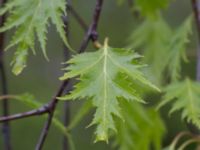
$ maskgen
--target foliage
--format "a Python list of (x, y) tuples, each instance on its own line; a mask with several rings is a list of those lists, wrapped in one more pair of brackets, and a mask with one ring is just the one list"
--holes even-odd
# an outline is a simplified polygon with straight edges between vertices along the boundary
[[(16, 75), (20, 74), (22, 70), (26, 67), (26, 63), (28, 54), (28, 49), (32, 49), (35, 54), (35, 42), (36, 38), (40, 42), (41, 48), (46, 58), (47, 58), (46, 51), (46, 36), (50, 20), (55, 25), (58, 32), (65, 44), (69, 47), (65, 34), (64, 30), (64, 26), (61, 16), (67, 12), (65, 12), (66, 0), (56, 0), (58, 1), (50, 0), (13, 0), (6, 3), (4, 7), (0, 9), (0, 16), (8, 12), (9, 14), (8, 18), (3, 27), (0, 28), (0, 32), (4, 32), (13, 28), (17, 28), (13, 36), (11, 41), (6, 49), (17, 45), (17, 47), (14, 58), (12, 63), (13, 65), (13, 71)], [(37, 38), (35, 35), (36, 32)]]
[(200, 128), (200, 118), (199, 120), (200, 114), (200, 109), (199, 111), (200, 103), (199, 99), (200, 95), (200, 83), (191, 81), (190, 79), (185, 79), (184, 81), (176, 82), (173, 83), (166, 87), (165, 92), (166, 93), (163, 98), (163, 101), (159, 104), (159, 108), (163, 106), (172, 101), (173, 101), (173, 104), (171, 109), (169, 113), (173, 113), (173, 112), (181, 110), (182, 114), (182, 119), (184, 119), (188, 122), (190, 122)]
[[(97, 51), (74, 55), (66, 63), (65, 74), (59, 79), (67, 81), (74, 79), (76, 81), (67, 85), (67, 94), (63, 96), (55, 98), (54, 100), (70, 100), (85, 99), (87, 100), (73, 117), (67, 127), (62, 124), (56, 117), (58, 111), (54, 110), (55, 106), (50, 106), (55, 114), (52, 120), (53, 124), (67, 137), (71, 149), (75, 149), (71, 136), (68, 132), (76, 127), (79, 123), (88, 113), (93, 106), (95, 108), (93, 119), (89, 126), (96, 125), (95, 133), (96, 141), (104, 141), (108, 142), (109, 136), (113, 139), (112, 143), (114, 147), (120, 150), (147, 150), (151, 149), (162, 150), (162, 139), (165, 132), (164, 124), (158, 112), (151, 108), (144, 107), (141, 103), (146, 103), (143, 99), (148, 96), (146, 89), (160, 91), (154, 84), (157, 84), (164, 87), (164, 96), (158, 107), (158, 109), (170, 103), (172, 104), (169, 114), (180, 111), (182, 115), (182, 119), (196, 126), (200, 129), (200, 103), (199, 99), (200, 95), (200, 83), (187, 79), (180, 81), (185, 76), (181, 76), (182, 66), (182, 61), (187, 62), (187, 47), (192, 28), (192, 16), (187, 17), (184, 22), (174, 29), (169, 24), (163, 16), (161, 12), (169, 5), (170, 0), (130, 0), (129, 3), (133, 2), (133, 6), (130, 6), (131, 11), (137, 11), (136, 19), (139, 23), (137, 27), (132, 32), (129, 39), (129, 46), (132, 49), (110, 47), (106, 38), (103, 47), (97, 40), (97, 27), (99, 15), (94, 13), (94, 19), (88, 30), (81, 47), (86, 47), (90, 39), (99, 47)], [(5, 50), (16, 46), (14, 57), (11, 63), (13, 66), (12, 72), (17, 75), (21, 73), (26, 66), (29, 53), (31, 49), (35, 55), (36, 42), (39, 42), (42, 51), (46, 59), (49, 60), (46, 52), (47, 36), (49, 25), (52, 24), (56, 27), (58, 33), (68, 50), (73, 51), (69, 45), (67, 40), (63, 17), (66, 16), (66, 0), (8, 0), (0, 10), (0, 15), (7, 15), (6, 20), (0, 30), (0, 32), (15, 30), (9, 43)], [(39, 102), (30, 94), (10, 96), (14, 99), (18, 100), (31, 108), (38, 109), (44, 105)], [(85, 30), (85, 22), (78, 14), (75, 9), (71, 8), (72, 13)], [(186, 146), (192, 142), (199, 142), (195, 136), (180, 145), (179, 150), (183, 150)], [(177, 139), (169, 147), (163, 148), (166, 150), (174, 150), (179, 147)], [(118, 4), (123, 4), (126, 0), (117, 0)], [(71, 84), (74, 86), (70, 93), (68, 87)], [(101, 12), (101, 7), (97, 7), (94, 10)], [(61, 87), (60, 96), (66, 87)], [(3, 70), (3, 65), (0, 64), (0, 70)], [(3, 95), (0, 100), (6, 99)], [(152, 79), (153, 84), (147, 79)], [(49, 108), (46, 112), (50, 114)], [(96, 35), (91, 38), (91, 34)], [(137, 53), (131, 49), (137, 50)], [(142, 64), (148, 64), (148, 67)], [(140, 103), (133, 102), (136, 101)]]
[(117, 124), (118, 135), (115, 138), (115, 146), (116, 144), (118, 148), (119, 146), (119, 150), (149, 150), (149, 146), (150, 148), (152, 144), (153, 145), (155, 150), (160, 150), (161, 148), (162, 141), (162, 137), (165, 131), (164, 125), (158, 113), (153, 109), (147, 109), (140, 105), (141, 104), (133, 103), (129, 103), (125, 101), (122, 101), (122, 105), (121, 105), (123, 117), (124, 117), (124, 121), (118, 120), (116, 124)]
[[(160, 12), (158, 12), (162, 9), (167, 7), (169, 2), (169, 0), (151, 0), (151, 2), (150, 4), (148, 0), (130, 0), (132, 1), (134, 5), (133, 4), (133, 9), (137, 10), (138, 11), (144, 16), (150, 17), (151, 18), (155, 18), (155, 16), (159, 15)], [(118, 0), (118, 4), (121, 4), (127, 1), (123, 0)]]
[(168, 47), (166, 46), (168, 49), (168, 55), (166, 55), (167, 59), (165, 66), (167, 69), (169, 73), (171, 79), (175, 81), (179, 79), (180, 77), (181, 67), (181, 63), (182, 57), (185, 62), (187, 61), (186, 54), (186, 45), (189, 41), (188, 37), (191, 32), (192, 26), (192, 17), (188, 17), (182, 25), (174, 32), (172, 37), (170, 39), (169, 45)]
[[(154, 20), (148, 19), (143, 22), (136, 30), (134, 30), (129, 40), (131, 48), (136, 49), (140, 49), (144, 51), (144, 61), (150, 65), (152, 72), (154, 72), (154, 75), (157, 81), (161, 81), (162, 79), (162, 74), (166, 60), (167, 49), (166, 45), (170, 44), (169, 43), (168, 39), (169, 40), (171, 36), (171, 30), (167, 23), (160, 17), (158, 19)], [(159, 63), (162, 61), (164, 63)]]
[(183, 57), (185, 61), (186, 59), (186, 45), (188, 42), (188, 36), (190, 32), (191, 34), (191, 24), (192, 20), (189, 16), (184, 22), (177, 30), (173, 31), (165, 21), (160, 17), (154, 20), (150, 19), (145, 20), (132, 34), (129, 40), (131, 44), (130, 45), (132, 48), (137, 49), (142, 49), (144, 52), (144, 62), (150, 64), (151, 70), (154, 74), (152, 75), (156, 75), (156, 80), (161, 84), (164, 79), (163, 80), (164, 77), (166, 81), (166, 76), (163, 76), (163, 72), (164, 74), (167, 70), (168, 77), (173, 80), (177, 80), (180, 76), (181, 66), (181, 61)]
[[(121, 97), (127, 100), (135, 100), (140, 102), (144, 102), (137, 92), (134, 88), (134, 82), (138, 81), (143, 84), (158, 90), (157, 88), (144, 78), (142, 73), (138, 69), (144, 66), (137, 62), (137, 59), (141, 57), (129, 50), (114, 48), (109, 47), (106, 41), (102, 48), (95, 52), (86, 53), (75, 56), (68, 61), (69, 66), (65, 70), (67, 71), (61, 79), (64, 80), (75, 77), (80, 76), (78, 79), (80, 81), (75, 85), (75, 89), (69, 94), (59, 99), (68, 100), (81, 98), (92, 98), (93, 104), (97, 109), (92, 122), (91, 125), (97, 124), (96, 135), (97, 135), (96, 140), (108, 140), (108, 132), (111, 128), (111, 130), (116, 131), (115, 126), (113, 119), (113, 115), (121, 117), (120, 108), (117, 100)], [(131, 78), (131, 82), (127, 79)]]

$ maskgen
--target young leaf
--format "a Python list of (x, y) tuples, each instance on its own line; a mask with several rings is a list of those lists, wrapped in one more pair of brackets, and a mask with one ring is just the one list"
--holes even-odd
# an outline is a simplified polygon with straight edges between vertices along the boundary
[(140, 57), (140, 56), (128, 50), (116, 48), (110, 48), (105, 41), (105, 45), (96, 52), (91, 52), (78, 55), (74, 57), (68, 61), (69, 66), (65, 70), (67, 71), (61, 79), (63, 80), (79, 76), (79, 82), (75, 85), (75, 89), (68, 95), (59, 98), (65, 100), (84, 98), (92, 98), (93, 104), (96, 108), (96, 112), (92, 121), (91, 125), (97, 124), (96, 135), (96, 140), (108, 140), (108, 134), (109, 130), (115, 130), (115, 124), (113, 119), (113, 115), (121, 117), (120, 108), (118, 104), (118, 98), (122, 97), (127, 100), (136, 100), (143, 103), (142, 99), (132, 85), (129, 81), (128, 84), (124, 84), (127, 78), (131, 78), (132, 82), (139, 81), (140, 83), (155, 89), (158, 90), (157, 88), (148, 81), (138, 69), (144, 66), (133, 61), (135, 60)]
[(40, 108), (38, 107), (43, 106), (41, 105), (43, 104), (38, 101), (36, 101), (35, 97), (32, 95), (28, 93), (24, 93), (26, 94), (17, 95), (14, 97), (15, 99), (32, 108)]
[(118, 132), (117, 136), (114, 137), (115, 146), (120, 150), (149, 150), (152, 145), (154, 150), (160, 150), (161, 148), (162, 139), (163, 135), (165, 132), (165, 128), (163, 123), (158, 113), (152, 109), (144, 109), (141, 105), (133, 103), (129, 103), (125, 101), (123, 101), (120, 106), (121, 106), (122, 110), (122, 114), (124, 117), (124, 122), (123, 122), (118, 119), (117, 120), (117, 128)]
[(154, 17), (160, 13), (158, 12), (162, 9), (167, 7), (169, 2), (169, 0), (151, 0), (151, 2), (148, 0), (135, 0), (135, 4), (137, 9), (142, 13), (142, 15), (150, 17)]
[[(133, 1), (133, 8), (136, 9), (144, 16), (152, 18), (155, 18), (155, 16), (159, 15), (159, 11), (162, 9), (166, 8), (168, 6), (169, 0), (151, 0), (151, 2), (148, 0), (130, 0)], [(117, 3), (120, 5), (126, 1), (124, 0), (117, 0)]]
[(156, 76), (157, 81), (158, 79), (158, 83), (162, 83), (163, 79), (163, 75), (164, 71), (167, 71), (167, 75), (168, 73), (170, 79), (175, 80), (179, 79), (180, 75), (181, 67), (181, 62), (183, 58), (186, 62), (186, 45), (189, 41), (188, 36), (191, 32), (191, 26), (192, 18), (188, 17), (181, 27), (174, 31), (172, 31), (168, 25), (162, 18), (158, 18), (154, 20), (148, 19), (144, 21), (142, 25), (136, 30), (135, 30), (130, 38), (131, 43), (131, 47), (137, 49), (139, 48), (144, 49), (144, 61), (150, 65), (151, 72), (153, 72)]
[(179, 27), (175, 32), (170, 40), (168, 48), (169, 49), (168, 52), (166, 66), (165, 66), (167, 69), (169, 73), (170, 78), (174, 81), (180, 78), (181, 64), (181, 59), (187, 60), (186, 57), (185, 50), (186, 52), (186, 45), (189, 41), (188, 39), (188, 35), (191, 33), (192, 29), (192, 18), (190, 15), (185, 21), (182, 26)]
[(169, 40), (171, 38), (172, 32), (170, 28), (166, 22), (160, 17), (155, 20), (147, 19), (141, 24), (139, 26), (132, 34), (129, 40), (130, 42), (130, 47), (134, 49), (140, 49), (144, 51), (144, 62), (148, 64), (149, 64), (151, 72), (153, 72), (153, 76), (156, 78), (154, 80), (158, 81), (159, 84), (163, 79), (162, 74), (164, 70), (164, 67), (167, 61), (168, 50)]
[(200, 127), (200, 108), (199, 110), (200, 104), (199, 98), (200, 96), (200, 83), (191, 81), (190, 79), (186, 79), (185, 81), (180, 82), (176, 82), (171, 84), (165, 89), (165, 93), (166, 93), (163, 98), (163, 101), (159, 104), (158, 108), (162, 107), (163, 106), (172, 101), (173, 103), (172, 107), (170, 111), (170, 114), (176, 111), (181, 110), (182, 114), (182, 119), (184, 119), (188, 122), (190, 122), (197, 126), (199, 129)]
[[(66, 1), (64, 0), (13, 0), (6, 3), (4, 7), (0, 9), (0, 14), (2, 15), (8, 12), (9, 14), (5, 23), (3, 27), (0, 28), (0, 32), (6, 31), (16, 27), (16, 31), (14, 34), (10, 43), (6, 49), (17, 45), (17, 48), (13, 62), (14, 68), (13, 66), (13, 71), (16, 75), (20, 74), (26, 65), (26, 62), (28, 54), (28, 49), (32, 49), (35, 53), (34, 47), (35, 39), (38, 39), (45, 57), (47, 58), (46, 51), (46, 36), (48, 25), (50, 21), (55, 25), (58, 32), (65, 44), (69, 47), (65, 34), (64, 29), (63, 30), (64, 25), (61, 17), (65, 12)], [(34, 37), (36, 32), (37, 37), (38, 38)]]

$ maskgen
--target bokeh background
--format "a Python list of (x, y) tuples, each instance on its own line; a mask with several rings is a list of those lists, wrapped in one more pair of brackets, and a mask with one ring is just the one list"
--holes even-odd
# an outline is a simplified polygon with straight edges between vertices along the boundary
[[(49, 62), (45, 60), (39, 47), (36, 56), (30, 53), (28, 61), (28, 66), (19, 77), (12, 74), (10, 64), (13, 55), (14, 49), (9, 50), (5, 54), (6, 69), (9, 87), (9, 93), (14, 94), (20, 94), (28, 92), (33, 94), (39, 102), (45, 103), (53, 97), (61, 82), (58, 79), (63, 73), (61, 69), (62, 67), (61, 62), (63, 62), (63, 46), (62, 42), (53, 26), (49, 27), (47, 52), (50, 60)], [(98, 29), (100, 41), (103, 42), (105, 37), (109, 37), (109, 43), (114, 47), (123, 47), (127, 45), (127, 40), (131, 33), (139, 22), (131, 14), (127, 4), (120, 6), (117, 5), (116, 0), (105, 0), (102, 13), (99, 24)], [(36, 116), (34, 117), (18, 120), (11, 122), (12, 142), (14, 150), (32, 150), (37, 142), (39, 136), (45, 121), (44, 117)], [(93, 133), (94, 129), (93, 127), (87, 128), (85, 127), (91, 122), (92, 113), (82, 120), (78, 127), (72, 130), (73, 139), (77, 150), (109, 150), (113, 149), (111, 144), (99, 143), (93, 144), (94, 137)], [(192, 14), (190, 1), (186, 0), (175, 0), (177, 1), (172, 1), (168, 9), (163, 12), (164, 15), (172, 27), (177, 28), (175, 27), (182, 23), (186, 16)], [(168, 130), (164, 140), (164, 145), (168, 145), (177, 132), (186, 128), (183, 122), (180, 121), (180, 115), (178, 114), (169, 117), (166, 111), (170, 108), (165, 107), (162, 111), (162, 116), (166, 124)], [(196, 31), (194, 28), (191, 38), (191, 42), (188, 47), (188, 54), (190, 62), (184, 65), (183, 73), (195, 78), (196, 54)], [(85, 20), (89, 24), (91, 20), (93, 11), (95, 4), (95, 0), (73, 0), (72, 5), (76, 10)], [(69, 29), (70, 33), (70, 43), (74, 49), (78, 49), (84, 35), (84, 32), (71, 15), (70, 18), (70, 24)], [(63, 135), (53, 126), (52, 126), (43, 150), (60, 150), (61, 148)], [(15, 113), (29, 110), (31, 109), (17, 101), (10, 101), (10, 113)], [(71, 118), (76, 114), (76, 110), (80, 107), (81, 101), (77, 101), (72, 103), (71, 104)], [(58, 110), (62, 113), (64, 102), (59, 102)], [(3, 149), (3, 143), (2, 134), (0, 134), (0, 150)], [(153, 103), (160, 100), (152, 96), (149, 101), (152, 99)], [(12, 31), (7, 34), (7, 43), (12, 33)], [(94, 50), (93, 46), (89, 44), (88, 51)]]

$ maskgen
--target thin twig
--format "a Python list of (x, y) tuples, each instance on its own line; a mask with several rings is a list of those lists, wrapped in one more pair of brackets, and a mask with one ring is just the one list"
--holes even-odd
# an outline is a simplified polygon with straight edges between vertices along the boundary
[(70, 80), (65, 80), (67, 81), (64, 81), (60, 87), (60, 88), (54, 98), (51, 101), (49, 106), (48, 104), (48, 118), (42, 131), (38, 142), (36, 146), (35, 150), (41, 150), (43, 146), (46, 139), (46, 137), (48, 133), (52, 120), (55, 110), (55, 109), (57, 105), (58, 100), (57, 97), (60, 97), (64, 91), (66, 86), (68, 85), (69, 81)]
[(196, 73), (196, 78), (199, 82), (200, 80), (200, 1), (198, 0), (191, 0), (192, 4), (192, 6), (194, 14), (197, 27), (198, 35), (199, 36), (198, 43), (197, 58), (197, 67), (196, 71), (197, 75)]
[(87, 31), (88, 27), (84, 20), (82, 18), (76, 11), (71, 4), (69, 5), (68, 6), (69, 12), (72, 14), (79, 24), (83, 29), (83, 30)]
[[(0, 73), (2, 84), (1, 82), (2, 86), (2, 94), (4, 95), (8, 94), (7, 80), (6, 75), (5, 66), (4, 68), (3, 53), (4, 41), (5, 37), (4, 33), (0, 33)], [(4, 138), (4, 149), (7, 150), (11, 150), (10, 132), (10, 126), (8, 122), (6, 121), (3, 123), (2, 130)], [(3, 110), (3, 116), (5, 116), (9, 115), (9, 103), (8, 101), (4, 101), (2, 102)], [(4, 26), (3, 25), (5, 21), (5, 15), (4, 15), (0, 17), (0, 26)], [(0, 0), (0, 4), (1, 6), (6, 3), (6, 0)]]
[(177, 150), (183, 150), (189, 145), (193, 143), (200, 143), (200, 139), (198, 138), (193, 138), (195, 139), (191, 139), (183, 143)]
[[(70, 10), (70, 6), (72, 6), (71, 1), (72, 0), (66, 0), (67, 3), (66, 10), (67, 8), (66, 12), (69, 12), (67, 16), (64, 17), (68, 19), (65, 21), (64, 22), (65, 26), (65, 30), (66, 38), (67, 36), (69, 41), (70, 39), (70, 31), (69, 33), (70, 29), (69, 30), (70, 26), (69, 24), (70, 20), (70, 14), (72, 14)], [(63, 124), (66, 128), (69, 125), (70, 121), (70, 103), (69, 101), (65, 101), (64, 103), (63, 118)], [(68, 138), (67, 136), (63, 136), (62, 147), (63, 145), (63, 150), (68, 150), (69, 148)], [(66, 61), (71, 57), (70, 54), (68, 47), (67, 48), (64, 44), (64, 61)], [(74, 13), (76, 17), (79, 21), (81, 25), (83, 28), (87, 28), (87, 27), (84, 23), (84, 22), (80, 20), (79, 16), (78, 16), (75, 11), (75, 13)], [(67, 91), (71, 91), (72, 83), (73, 82), (70, 82), (65, 90), (67, 94)], [(66, 63), (64, 67), (67, 67), (67, 65)]]
[(194, 135), (190, 132), (184, 131), (179, 133), (178, 133), (174, 139), (173, 140), (171, 145), (170, 146), (171, 149), (175, 149), (176, 147), (176, 146), (182, 137), (187, 136), (194, 137)]
[[(69, 12), (72, 14), (79, 24), (83, 29), (86, 33), (88, 31), (88, 27), (84, 20), (83, 19), (76, 11), (73, 7), (72, 5), (68, 5)], [(97, 40), (96, 35), (91, 35), (91, 39), (95, 48), (99, 48), (102, 47), (99, 41)], [(67, 17), (64, 17), (64, 22), (67, 23)]]
[(48, 112), (48, 105), (44, 106), (40, 107), (40, 108), (25, 112), (12, 115), (0, 117), (0, 123), (2, 122), (11, 121), (15, 120), (29, 117), (34, 116), (40, 115), (44, 114)]
[(17, 99), (17, 96), (15, 95), (1, 95), (0, 97), (0, 101), (3, 100), (13, 99)]
[[(12, 115), (6, 116), (4, 116), (0, 117), (0, 123), (2, 122), (11, 121), (19, 119), (26, 118), (28, 117), (41, 115), (49, 113), (52, 111), (54, 106), (57, 102), (57, 97), (61, 96), (64, 90), (66, 85), (68, 84), (69, 80), (65, 80), (67, 81), (64, 81), (60, 87), (59, 91), (58, 92), (54, 98), (53, 98), (49, 104), (46, 104), (41, 107), (37, 109), (34, 109), (30, 111), (25, 112)], [(5, 97), (3, 96), (1, 96), (2, 99), (8, 97), (15, 97), (11, 95), (5, 95)]]
[(96, 2), (96, 6), (94, 11), (93, 20), (90, 26), (89, 27), (89, 28), (85, 35), (84, 39), (79, 50), (79, 52), (81, 52), (86, 49), (86, 48), (88, 44), (90, 39), (94, 42), (95, 41), (97, 41), (98, 37), (97, 28), (98, 24), (101, 11), (103, 2), (103, 0), (97, 0)]

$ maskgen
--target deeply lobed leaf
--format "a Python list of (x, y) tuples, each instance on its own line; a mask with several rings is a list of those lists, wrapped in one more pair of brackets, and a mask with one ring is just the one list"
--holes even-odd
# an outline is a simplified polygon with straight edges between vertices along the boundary
[(164, 70), (164, 66), (165, 66), (167, 60), (166, 56), (168, 55), (168, 51), (167, 47), (169, 43), (169, 40), (171, 37), (172, 32), (170, 28), (166, 22), (160, 17), (155, 20), (147, 19), (135, 30), (133, 32), (129, 40), (130, 42), (130, 46), (134, 49), (139, 49), (143, 50), (144, 54), (144, 62), (149, 64), (150, 66), (150, 72), (153, 72), (152, 79), (153, 80), (158, 82), (159, 84), (162, 80), (162, 74)]
[[(130, 38), (130, 46), (135, 49), (142, 49), (144, 52), (144, 62), (149, 64), (150, 65), (150, 74), (152, 74), (151, 72), (154, 72), (153, 73), (152, 78), (160, 84), (161, 83), (168, 77), (172, 80), (176, 80), (180, 78), (181, 66), (182, 59), (186, 60), (186, 45), (189, 41), (188, 37), (191, 32), (191, 25), (192, 19), (190, 15), (183, 23), (180, 27), (175, 30), (171, 30), (171, 29), (167, 23), (162, 18), (158, 18), (154, 20), (150, 19), (145, 20), (133, 33)], [(167, 74), (169, 76), (166, 76), (166, 72)], [(162, 75), (165, 73), (165, 76)]]
[[(16, 27), (16, 31), (13, 36), (11, 41), (6, 49), (17, 45), (17, 47), (13, 61), (13, 71), (16, 75), (20, 74), (26, 65), (26, 62), (28, 54), (28, 49), (32, 49), (35, 53), (34, 47), (36, 38), (39, 41), (43, 52), (47, 59), (46, 50), (46, 36), (47, 30), (50, 20), (55, 25), (60, 36), (66, 45), (69, 47), (65, 34), (64, 29), (63, 30), (64, 25), (61, 17), (65, 12), (66, 1), (64, 0), (13, 0), (6, 3), (4, 7), (0, 9), (0, 16), (8, 12), (8, 16), (4, 26), (0, 28), (0, 33)], [(36, 32), (37, 38), (35, 35)]]
[(129, 50), (122, 49), (116, 48), (111, 48), (106, 44), (96, 52), (91, 52), (77, 55), (68, 61), (69, 66), (65, 70), (67, 71), (61, 79), (64, 80), (75, 77), (78, 77), (79, 82), (75, 85), (75, 89), (71, 93), (60, 98), (64, 100), (76, 99), (85, 98), (91, 98), (96, 109), (95, 115), (91, 125), (97, 124), (96, 135), (97, 135), (96, 140), (108, 140), (108, 131), (112, 130), (116, 131), (115, 124), (113, 119), (113, 115), (121, 117), (120, 108), (118, 102), (118, 98), (123, 98), (127, 100), (136, 100), (140, 102), (144, 102), (140, 96), (134, 88), (134, 82), (138, 81), (142, 84), (158, 90), (158, 89), (147, 80), (138, 69), (144, 66), (133, 60), (139, 59), (140, 55), (136, 54)]
[(191, 35), (192, 27), (192, 18), (191, 16), (187, 18), (183, 23), (174, 33), (170, 39), (169, 46), (167, 46), (168, 50), (167, 60), (165, 66), (167, 69), (169, 73), (170, 78), (174, 81), (179, 79), (180, 78), (181, 66), (182, 59), (185, 61), (187, 61), (186, 54), (186, 44), (190, 43), (188, 37), (190, 33)]
[(189, 80), (191, 79), (186, 79), (186, 80), (178, 82), (173, 83), (168, 86), (165, 90), (165, 94), (163, 98), (163, 101), (159, 104), (158, 108), (159, 108), (165, 105), (170, 102), (173, 102), (170, 112), (170, 114), (176, 111), (179, 111), (179, 109), (182, 113), (182, 119), (184, 119), (188, 122), (190, 122), (197, 126), (199, 129), (200, 127), (200, 108), (199, 110), (200, 104), (199, 98), (200, 96), (200, 83)]

